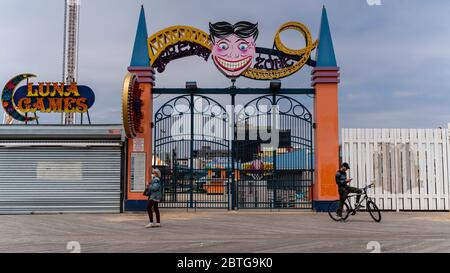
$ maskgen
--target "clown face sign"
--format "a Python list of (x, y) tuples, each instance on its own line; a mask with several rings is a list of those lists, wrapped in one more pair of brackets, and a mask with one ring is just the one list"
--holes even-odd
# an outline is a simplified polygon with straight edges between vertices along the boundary
[(256, 41), (259, 33), (257, 24), (253, 24), (249, 22), (242, 21), (235, 24), (235, 25), (225, 22), (219, 22), (214, 24), (210, 24), (210, 36), (213, 44), (212, 51), (212, 57), (215, 64), (220, 71), (226, 76), (230, 78), (237, 78), (252, 65), (254, 59), (256, 54)]
[[(297, 72), (306, 64), (314, 67), (315, 63), (311, 58), (312, 51), (317, 47), (318, 41), (314, 41), (308, 28), (300, 22), (289, 22), (282, 25), (277, 31), (274, 43), (272, 48), (255, 47), (259, 34), (258, 24), (251, 23), (246, 21), (242, 21), (235, 24), (225, 22), (209, 23), (209, 33), (190, 26), (175, 26), (164, 29), (151, 36), (148, 40), (149, 56), (152, 67), (159, 73), (163, 73), (170, 62), (177, 59), (196, 55), (207, 61), (212, 57), (215, 66), (227, 77), (233, 80), (241, 76), (246, 78), (258, 80), (269, 80), (285, 78)], [(305, 39), (306, 46), (301, 49), (292, 49), (283, 44), (280, 34), (287, 30), (293, 30), (299, 32)]]

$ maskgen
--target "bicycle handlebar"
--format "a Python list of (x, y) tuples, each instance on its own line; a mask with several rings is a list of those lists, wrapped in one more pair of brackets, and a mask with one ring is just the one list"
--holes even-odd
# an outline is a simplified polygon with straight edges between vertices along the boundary
[(368, 189), (369, 189), (373, 188), (375, 185), (373, 182), (372, 184), (368, 185), (362, 189), (365, 193)]

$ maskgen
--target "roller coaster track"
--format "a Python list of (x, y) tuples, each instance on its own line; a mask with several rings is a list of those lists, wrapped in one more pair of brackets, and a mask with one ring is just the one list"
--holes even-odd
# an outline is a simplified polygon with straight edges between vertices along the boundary
[(149, 51), (150, 60), (152, 65), (165, 51), (169, 46), (176, 44), (180, 42), (192, 42), (202, 46), (210, 50), (212, 49), (212, 43), (209, 34), (199, 29), (193, 27), (187, 26), (172, 26), (174, 27), (167, 28), (155, 34), (148, 39)]

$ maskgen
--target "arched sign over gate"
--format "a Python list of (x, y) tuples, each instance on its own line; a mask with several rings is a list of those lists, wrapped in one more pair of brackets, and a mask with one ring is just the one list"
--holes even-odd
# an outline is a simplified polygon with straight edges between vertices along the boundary
[[(318, 41), (313, 41), (311, 33), (306, 26), (298, 22), (288, 22), (281, 26), (275, 36), (274, 45), (272, 49), (256, 47), (256, 41), (259, 33), (258, 24), (242, 21), (233, 25), (227, 22), (210, 23), (210, 34), (199, 29), (188, 26), (174, 26), (160, 31), (148, 38), (150, 60), (152, 66), (158, 73), (163, 73), (170, 62), (177, 59), (196, 55), (207, 61), (211, 56), (218, 69), (226, 76), (230, 78), (244, 77), (257, 80), (269, 80), (285, 78), (299, 71), (306, 64), (311, 65), (315, 63), (311, 58), (311, 53), (318, 46)], [(304, 36), (306, 47), (301, 49), (290, 49), (281, 41), (281, 33), (287, 30), (296, 30)]]

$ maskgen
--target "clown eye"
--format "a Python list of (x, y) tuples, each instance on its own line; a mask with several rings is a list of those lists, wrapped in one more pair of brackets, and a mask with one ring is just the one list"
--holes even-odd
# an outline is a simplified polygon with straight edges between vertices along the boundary
[(220, 43), (219, 46), (220, 49), (225, 50), (229, 48), (228, 44), (224, 43)]
[(249, 48), (248, 44), (243, 43), (239, 45), (239, 49), (243, 51), (249, 50), (247, 49)]

